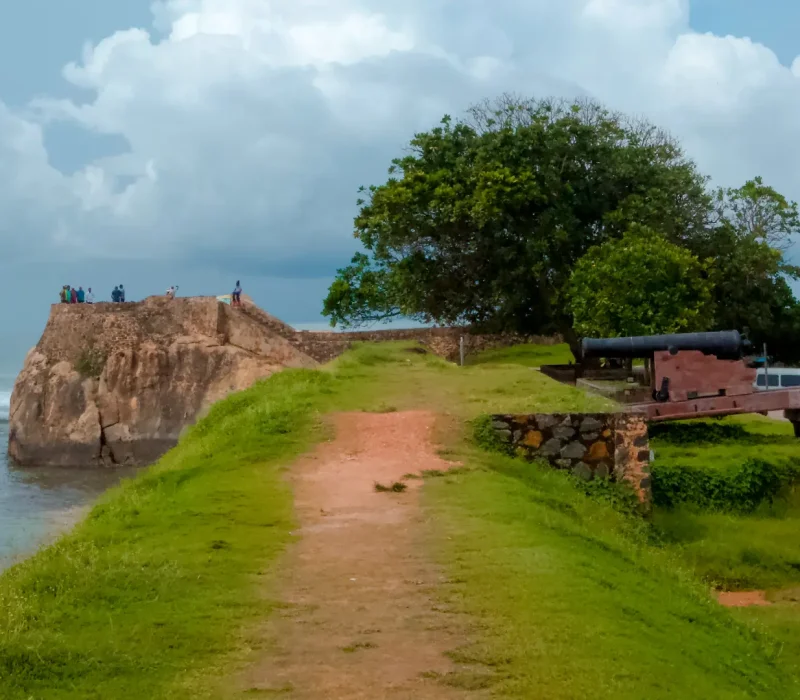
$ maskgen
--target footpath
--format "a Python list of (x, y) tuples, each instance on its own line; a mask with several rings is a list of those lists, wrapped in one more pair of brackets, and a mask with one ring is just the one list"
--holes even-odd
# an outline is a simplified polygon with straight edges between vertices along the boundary
[[(441, 608), (434, 591), (443, 580), (442, 573), (428, 560), (419, 542), (425, 524), (419, 502), (421, 480), (417, 478), (423, 471), (446, 470), (450, 465), (436, 455), (430, 437), (436, 416), (427, 412), (397, 412), (384, 414), (343, 414), (333, 417), (337, 436), (292, 467), (291, 478), (299, 520), (298, 541), (289, 549), (279, 587), (285, 607), (264, 629), (266, 653), (243, 676), (240, 688), (247, 693), (302, 699), (414, 698), (435, 700), (466, 697), (465, 693), (438, 681), (455, 667), (446, 654), (464, 641), (465, 621)], [(405, 492), (377, 491), (376, 484), (390, 488), (394, 483), (407, 486)]]

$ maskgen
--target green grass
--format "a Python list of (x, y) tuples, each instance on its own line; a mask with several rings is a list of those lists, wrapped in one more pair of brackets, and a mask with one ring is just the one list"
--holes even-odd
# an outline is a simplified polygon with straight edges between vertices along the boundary
[(653, 522), (663, 546), (674, 549), (697, 574), (711, 585), (728, 590), (775, 589), (800, 585), (800, 510), (794, 502), (782, 506), (786, 514), (750, 515), (746, 516), (708, 512), (698, 512), (688, 508), (679, 508), (673, 511), (655, 512)]
[(535, 368), (544, 365), (575, 364), (575, 359), (567, 343), (552, 345), (541, 345), (527, 344), (504, 348), (485, 351), (474, 356), (469, 356), (466, 360), (467, 365), (496, 364), (512, 364)]
[[(704, 510), (688, 505), (672, 509), (656, 509), (652, 516), (656, 539), (680, 556), (698, 577), (713, 585), (730, 590), (773, 589), (800, 585), (800, 495), (794, 486), (773, 503), (765, 503), (753, 513), (744, 515)], [(657, 456), (653, 466), (686, 467), (732, 473), (748, 460), (764, 460), (776, 463), (800, 464), (800, 440), (794, 438), (791, 424), (755, 416), (745, 416), (716, 421), (699, 421), (669, 426), (662, 437), (656, 437), (650, 442)]]
[[(465, 421), (486, 413), (602, 411), (612, 406), (606, 400), (551, 381), (522, 362), (483, 362), (460, 368), (400, 344), (360, 346), (322, 371), (289, 370), (219, 404), (158, 464), (106, 495), (76, 531), (0, 577), (0, 697), (4, 700), (144, 699), (217, 697), (219, 678), (232, 676), (261, 636), (249, 633), (277, 604), (267, 596), (280, 552), (291, 539), (293, 520), (291, 495), (283, 478), (285, 467), (327, 434), (322, 417), (333, 410), (391, 411), (425, 407), (442, 413), (446, 454), (466, 464), (450, 473), (425, 472), (424, 498), (435, 526), (428, 533), (452, 581), (442, 590), (447, 602), (475, 619), (474, 642), (454, 654), (478, 670), (443, 679), (462, 688), (491, 685), (500, 697), (597, 698), (792, 698), (796, 690), (787, 674), (794, 661), (777, 655), (782, 647), (712, 602), (707, 589), (680, 568), (686, 553), (676, 545), (653, 548), (642, 522), (618, 513), (609, 503), (588, 497), (564, 475), (464, 446)], [(791, 633), (778, 629), (774, 636), (781, 641)]]
[(380, 346), (362, 345), (323, 371), (286, 371), (213, 407), (208, 417), (188, 432), (179, 446), (141, 476), (108, 493), (71, 534), (0, 576), (0, 696), (3, 700), (85, 698), (198, 698), (214, 696), (213, 678), (241, 658), (253, 641), (247, 637), (247, 627), (268, 614), (274, 602), (263, 598), (277, 556), (289, 540), (293, 520), (291, 495), (281, 475), (288, 464), (324, 436), (319, 417), (332, 410), (391, 410), (427, 406), (465, 418), (493, 410), (536, 410), (552, 404), (571, 411), (604, 404), (522, 367), (457, 368), (434, 357), (410, 352), (410, 343)]
[(498, 697), (565, 699), (589, 697), (639, 700), (643, 698), (797, 698), (797, 686), (788, 668), (781, 666), (780, 645), (719, 607), (694, 579), (682, 573), (678, 558), (648, 546), (646, 526), (581, 493), (565, 475), (499, 455), (466, 450), (462, 457), (473, 469), (427, 482), (424, 494), (429, 517), (438, 523), (434, 540), (451, 580), (442, 595), (454, 611), (466, 612), (477, 621), (478, 639), (458, 650), (454, 658), (469, 665), (471, 671), (444, 678), (455, 686), (470, 685), (477, 678)]
[(281, 464), (308, 448), (315, 435), (313, 405), (334, 384), (328, 374), (298, 370), (282, 374), (213, 408), (208, 417), (188, 433), (182, 444), (146, 473), (107, 494), (74, 532), (0, 577), (0, 697), (10, 700), (17, 698), (205, 698), (210, 687), (194, 676), (200, 671), (211, 676), (241, 647), (240, 631), (246, 621), (269, 613), (272, 603), (259, 597), (256, 584), (288, 540), (292, 521), (291, 495), (281, 476)]
[[(758, 416), (747, 415), (727, 418), (720, 420), (696, 421), (667, 424), (663, 426), (671, 433), (661, 438), (655, 437), (651, 442), (659, 464), (665, 464), (720, 469), (741, 465), (747, 459), (760, 459), (766, 455), (771, 460), (800, 460), (800, 439), (795, 438), (791, 423)], [(703, 437), (703, 433), (710, 434), (710, 439)], [(662, 427), (656, 426), (655, 431)]]
[[(772, 503), (765, 503), (754, 513), (746, 515), (708, 511), (685, 505), (674, 510), (656, 509), (653, 515), (654, 537), (667, 554), (678, 558), (697, 576), (712, 585), (730, 590), (765, 589), (774, 606), (731, 611), (731, 615), (749, 626), (763, 629), (778, 644), (780, 665), (800, 679), (800, 580), (800, 494), (796, 484)], [(677, 467), (683, 465), (718, 473), (735, 471), (747, 460), (765, 460), (778, 464), (800, 465), (800, 440), (794, 438), (791, 424), (758, 416), (740, 416), (717, 421), (701, 421), (676, 425), (651, 443), (656, 451), (656, 464)]]

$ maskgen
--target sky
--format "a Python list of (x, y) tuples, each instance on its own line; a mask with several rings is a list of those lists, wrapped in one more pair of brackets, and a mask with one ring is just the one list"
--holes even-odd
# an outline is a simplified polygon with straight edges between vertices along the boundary
[(337, 267), (346, 264), (356, 247), (351, 233), (359, 186), (383, 182), (390, 159), (400, 154), (414, 132), (433, 127), (445, 113), (460, 115), (471, 103), (509, 91), (532, 96), (593, 97), (613, 108), (644, 116), (672, 131), (715, 184), (736, 186), (757, 174), (793, 199), (800, 199), (800, 48), (800, 3), (780, 0), (403, 0), (124, 0), (29, 0), (1, 5), (0, 20), (0, 280), (8, 303), (0, 305), (0, 369), (20, 365), (25, 351), (36, 342), (62, 284), (90, 287), (102, 298), (121, 282), (131, 298), (141, 298), (177, 284), (184, 294), (227, 294), (236, 280), (268, 311), (295, 325), (319, 323), (321, 301)]

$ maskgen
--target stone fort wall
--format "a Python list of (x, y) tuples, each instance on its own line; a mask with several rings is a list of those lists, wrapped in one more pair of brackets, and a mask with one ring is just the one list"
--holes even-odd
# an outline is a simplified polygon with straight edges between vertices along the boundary
[(225, 318), (221, 305), (215, 298), (200, 298), (168, 299), (164, 297), (151, 297), (141, 302), (82, 304), (53, 304), (47, 324), (36, 349), (52, 361), (72, 361), (82, 351), (90, 347), (109, 354), (117, 350), (136, 347), (147, 341), (166, 346), (180, 336), (201, 335), (214, 338), (224, 332)]
[(530, 461), (544, 461), (557, 469), (567, 471), (585, 480), (604, 479), (630, 484), (643, 504), (649, 503), (651, 490), (650, 481), (650, 455), (647, 423), (641, 415), (626, 413), (606, 413), (602, 414), (559, 414), (493, 415), (492, 425), (498, 438), (518, 456)]
[(241, 309), (233, 308), (213, 297), (181, 297), (172, 299), (156, 295), (139, 302), (53, 305), (48, 322), (37, 349), (52, 361), (73, 361), (79, 353), (90, 347), (109, 354), (116, 350), (133, 347), (149, 341), (158, 345), (168, 345), (178, 337), (203, 335), (226, 343), (237, 314), (243, 314), (318, 362), (325, 363), (336, 358), (357, 342), (416, 341), (434, 353), (452, 362), (459, 359), (459, 340), (463, 335), (466, 355), (471, 355), (486, 350), (511, 346), (522, 343), (555, 344), (562, 342), (559, 336), (525, 336), (513, 334), (491, 335), (476, 335), (463, 328), (419, 328), (345, 332), (323, 331), (298, 331), (251, 303), (246, 303)]

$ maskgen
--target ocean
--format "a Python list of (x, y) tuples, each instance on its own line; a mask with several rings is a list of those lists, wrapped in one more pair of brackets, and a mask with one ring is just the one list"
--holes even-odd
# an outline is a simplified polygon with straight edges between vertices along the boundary
[(8, 419), (11, 391), (10, 389), (2, 389), (0, 392), (0, 423), (7, 423)]
[(7, 457), (9, 405), (14, 376), (0, 374), (0, 571), (33, 552), (76, 523), (97, 497), (124, 477), (133, 475), (135, 470), (127, 469), (30, 467), (20, 468), (10, 463)]

